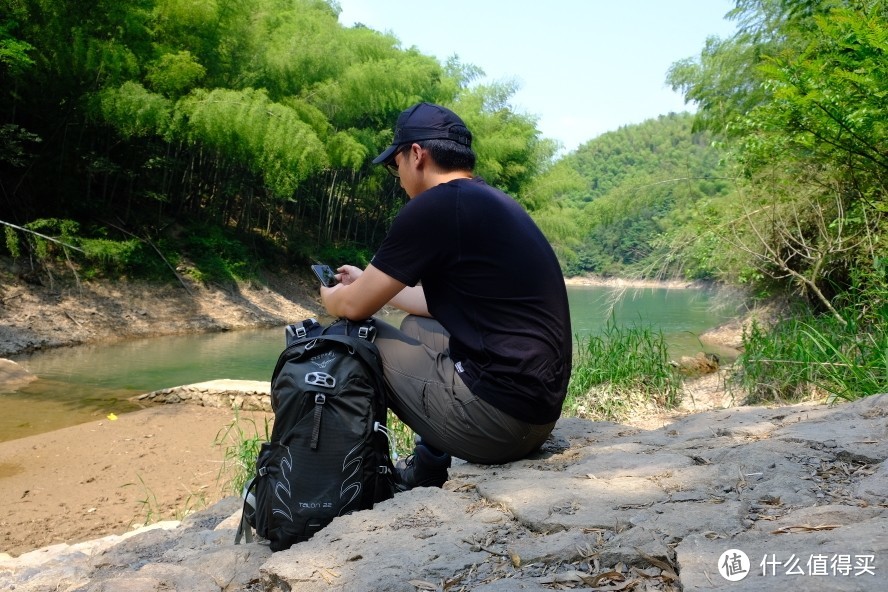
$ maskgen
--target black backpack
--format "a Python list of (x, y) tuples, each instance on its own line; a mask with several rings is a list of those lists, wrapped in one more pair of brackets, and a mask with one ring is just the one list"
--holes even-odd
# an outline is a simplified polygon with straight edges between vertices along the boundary
[(245, 487), (243, 515), (235, 540), (236, 545), (244, 534), (247, 543), (252, 540), (250, 526), (263, 538), (269, 540), (272, 552), (287, 549), (293, 544), (308, 539), (338, 516), (373, 507), (374, 503), (391, 498), (396, 490), (386, 423), (386, 399), (379, 353), (373, 342), (376, 330), (373, 319), (356, 323), (341, 319), (324, 329), (314, 318), (286, 327), (287, 346), (280, 356), (271, 378), (271, 402), (274, 418), (270, 442), (263, 443), (256, 463), (256, 477)]

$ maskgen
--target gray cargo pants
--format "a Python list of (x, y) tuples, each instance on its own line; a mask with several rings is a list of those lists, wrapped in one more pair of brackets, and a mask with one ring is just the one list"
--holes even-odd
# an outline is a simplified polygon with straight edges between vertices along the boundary
[(388, 403), (393, 412), (428, 444), (455, 457), (474, 463), (497, 464), (520, 459), (539, 448), (556, 424), (535, 425), (518, 420), (473, 395), (456, 372), (449, 354), (449, 333), (434, 319), (409, 315), (403, 321), (399, 330), (377, 318), (377, 334), (375, 343), (380, 351), (386, 382), (390, 390)]

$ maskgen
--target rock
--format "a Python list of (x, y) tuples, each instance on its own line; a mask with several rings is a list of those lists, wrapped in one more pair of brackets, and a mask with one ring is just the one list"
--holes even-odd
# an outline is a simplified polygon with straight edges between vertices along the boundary
[(166, 404), (186, 403), (218, 408), (271, 411), (270, 390), (270, 383), (266, 381), (257, 381), (222, 379), (167, 388), (135, 396), (133, 399), (141, 403)]
[(0, 358), (0, 392), (10, 392), (18, 390), (33, 381), (38, 377), (29, 372), (22, 366), (15, 362), (4, 358)]
[(676, 366), (678, 370), (682, 375), (690, 377), (696, 377), (711, 373), (718, 372), (720, 361), (718, 354), (699, 352), (694, 356), (682, 356)]
[[(888, 551), (888, 464), (888, 394), (834, 406), (805, 404), (776, 408), (742, 407), (692, 414), (656, 430), (642, 430), (607, 422), (561, 419), (550, 441), (533, 457), (509, 464), (488, 466), (456, 462), (444, 489), (412, 489), (370, 509), (338, 518), (312, 539), (274, 555), (262, 542), (233, 545), (241, 501), (231, 497), (180, 522), (159, 523), (128, 534), (72, 545), (55, 545), (13, 558), (0, 555), (0, 588), (19, 592), (131, 590), (153, 592), (162, 590), (237, 591), (467, 590), (492, 592), (603, 588), (608, 589), (774, 591), (806, 589), (875, 590), (885, 585)], [(730, 582), (720, 571), (722, 556), (736, 558), (744, 578)]]

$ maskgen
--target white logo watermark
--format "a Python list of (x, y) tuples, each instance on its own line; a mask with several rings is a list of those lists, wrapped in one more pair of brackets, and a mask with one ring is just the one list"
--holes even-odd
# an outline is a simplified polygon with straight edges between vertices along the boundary
[[(835, 554), (817, 553), (808, 555), (807, 561), (803, 555), (790, 554), (784, 558), (772, 553), (764, 555), (759, 565), (761, 576), (848, 576), (852, 577), (876, 575), (876, 558), (874, 554)], [(751, 572), (752, 566), (748, 556), (740, 549), (729, 549), (721, 554), (718, 560), (717, 569), (724, 579), (734, 582), (742, 580)]]
[(742, 580), (749, 574), (751, 565), (748, 557), (742, 550), (736, 549), (730, 549), (721, 554), (718, 561), (718, 570), (721, 576), (726, 580), (734, 582)]

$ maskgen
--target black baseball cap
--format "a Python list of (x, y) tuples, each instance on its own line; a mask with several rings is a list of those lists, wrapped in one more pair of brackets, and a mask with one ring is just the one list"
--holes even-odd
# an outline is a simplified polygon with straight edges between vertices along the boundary
[(422, 102), (405, 110), (399, 115), (394, 130), (394, 136), (391, 145), (373, 160), (373, 165), (387, 162), (400, 146), (418, 141), (436, 139), (446, 139), (454, 141), (471, 148), (472, 135), (461, 118), (447, 108), (438, 105)]

